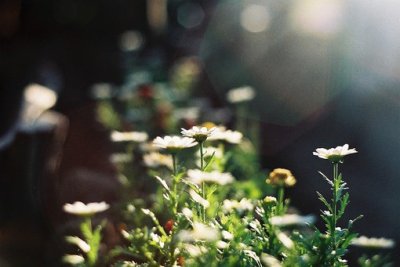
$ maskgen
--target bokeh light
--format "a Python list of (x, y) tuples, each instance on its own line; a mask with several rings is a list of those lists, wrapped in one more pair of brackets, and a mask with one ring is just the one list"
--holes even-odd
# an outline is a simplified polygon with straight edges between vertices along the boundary
[(244, 8), (240, 15), (240, 18), (241, 26), (246, 30), (253, 33), (257, 33), (262, 32), (267, 30), (270, 24), (271, 17), (269, 11), (266, 6), (261, 5), (257, 4), (250, 4)]

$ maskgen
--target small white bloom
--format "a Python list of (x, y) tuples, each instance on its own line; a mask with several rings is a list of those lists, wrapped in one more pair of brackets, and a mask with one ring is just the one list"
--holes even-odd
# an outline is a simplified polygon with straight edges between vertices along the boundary
[(236, 103), (248, 101), (252, 100), (255, 96), (255, 89), (249, 86), (242, 86), (244, 87), (240, 87), (232, 89), (227, 92), (227, 100), (231, 103)]
[(282, 216), (275, 216), (271, 218), (270, 219), (271, 224), (274, 225), (278, 226), (297, 225), (302, 225), (313, 224), (315, 221), (315, 217), (312, 215), (301, 216), (296, 214), (286, 214)]
[(148, 134), (144, 132), (139, 132), (135, 131), (129, 132), (125, 132), (113, 131), (111, 134), (111, 140), (114, 142), (128, 142), (130, 141), (140, 143), (147, 141), (148, 137)]
[(186, 137), (189, 137), (194, 139), (199, 143), (204, 141), (209, 137), (210, 137), (215, 129), (215, 127), (209, 129), (206, 127), (194, 126), (190, 129), (186, 129), (182, 128), (181, 130), (181, 134)]
[(213, 133), (213, 134), (207, 139), (211, 141), (216, 140), (225, 141), (232, 144), (238, 144), (242, 141), (243, 135), (241, 132), (236, 131), (228, 130), (223, 126), (220, 126), (216, 127)]
[(222, 238), (226, 240), (232, 240), (234, 236), (233, 235), (233, 234), (225, 230), (224, 230), (220, 233), (222, 234)]
[(349, 146), (350, 145), (346, 144), (342, 146), (338, 146), (335, 148), (326, 149), (324, 148), (317, 148), (315, 152), (313, 152), (313, 155), (317, 156), (320, 158), (327, 159), (335, 163), (343, 162), (342, 161), (343, 157), (347, 155), (357, 153), (356, 149), (352, 148), (353, 149), (349, 149)]
[(277, 235), (277, 237), (282, 244), (287, 248), (291, 249), (294, 245), (293, 241), (284, 233), (283, 232), (279, 232)]
[(121, 230), (121, 233), (124, 238), (128, 240), (129, 240), (133, 237), (129, 234), (130, 233), (125, 230)]
[(217, 171), (207, 172), (203, 172), (199, 170), (194, 170), (192, 169), (187, 172), (188, 176), (187, 179), (188, 181), (198, 185), (202, 184), (202, 182), (217, 183), (215, 184), (225, 185), (229, 183), (232, 183), (234, 180), (233, 176), (229, 173), (222, 173)]
[(225, 248), (229, 247), (229, 244), (223, 241), (219, 240), (216, 242), (216, 244), (217, 248), (221, 249), (225, 249)]
[(239, 212), (250, 211), (254, 209), (254, 206), (252, 202), (251, 201), (251, 200), (244, 198), (242, 198), (239, 202), (237, 207), (236, 208)]
[(271, 204), (276, 203), (277, 203), (277, 199), (275, 197), (271, 196), (267, 196), (264, 198), (264, 202), (268, 204), (273, 203)]
[(185, 207), (185, 208), (182, 209), (182, 213), (186, 218), (191, 219), (193, 217), (193, 213), (191, 209), (190, 211), (190, 209)]
[(222, 210), (226, 213), (233, 212), (231, 211), (236, 210), (240, 213), (248, 210), (250, 211), (254, 209), (254, 206), (251, 201), (245, 198), (242, 198), (239, 203), (237, 200), (229, 200), (227, 199), (223, 201)]
[(261, 258), (262, 263), (264, 263), (264, 266), (271, 267), (281, 267), (282, 265), (280, 261), (271, 255), (264, 253), (262, 253)]
[(175, 153), (183, 149), (192, 147), (196, 145), (195, 139), (187, 137), (171, 136), (166, 136), (162, 138), (160, 137), (156, 137), (153, 141), (153, 145), (160, 148), (165, 149), (169, 152), (171, 153)]
[(152, 232), (151, 234), (150, 232), (150, 238), (162, 248), (163, 248), (165, 244), (162, 240), (160, 236), (157, 234)]
[(195, 191), (191, 189), (189, 192), (189, 193), (193, 200), (201, 205), (205, 208), (208, 208), (210, 205), (209, 201), (208, 201), (203, 198), (197, 193)]
[(189, 244), (185, 244), (184, 247), (184, 248), (190, 256), (195, 257), (197, 257), (205, 253), (207, 253), (207, 248), (203, 246)]
[(68, 254), (63, 256), (62, 261), (65, 263), (73, 265), (77, 265), (83, 263), (85, 260), (82, 256), (78, 255), (68, 255)]
[(391, 239), (381, 238), (369, 238), (365, 236), (361, 236), (357, 238), (354, 238), (351, 243), (352, 245), (356, 246), (374, 248), (392, 248), (395, 246), (395, 242)]
[(79, 201), (76, 202), (70, 205), (69, 203), (65, 204), (63, 208), (65, 212), (81, 216), (89, 216), (106, 210), (110, 207), (107, 203), (103, 202), (97, 202), (85, 204)]
[(192, 224), (194, 225), (192, 230), (183, 230), (178, 233), (178, 239), (184, 242), (198, 241), (201, 240), (211, 242), (218, 240), (220, 236), (219, 232), (217, 229), (213, 228), (201, 223), (196, 222)]
[(82, 251), (86, 253), (90, 251), (90, 247), (88, 243), (87, 243), (83, 240), (80, 238), (76, 236), (66, 236), (65, 239), (68, 243), (78, 246)]
[(167, 155), (162, 154), (157, 152), (152, 152), (147, 154), (146, 153), (143, 157), (143, 160), (145, 164), (147, 167), (156, 168), (162, 166), (164, 166), (170, 169), (174, 168), (173, 167), (173, 162), (171, 157)]

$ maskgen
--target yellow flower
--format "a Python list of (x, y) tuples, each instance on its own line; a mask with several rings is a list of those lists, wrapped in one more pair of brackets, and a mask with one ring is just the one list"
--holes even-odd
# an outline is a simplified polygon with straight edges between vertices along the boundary
[(291, 171), (283, 168), (276, 168), (270, 173), (268, 179), (267, 177), (266, 183), (273, 185), (280, 186), (290, 187), (294, 185), (296, 182), (296, 180)]

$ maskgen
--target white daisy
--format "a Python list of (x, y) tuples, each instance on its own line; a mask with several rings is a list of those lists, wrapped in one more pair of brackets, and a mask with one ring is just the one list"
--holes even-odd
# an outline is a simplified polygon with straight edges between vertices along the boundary
[(317, 148), (315, 152), (313, 152), (313, 155), (317, 156), (320, 158), (327, 159), (334, 163), (337, 163), (342, 162), (344, 156), (351, 154), (357, 153), (356, 149), (352, 148), (353, 149), (349, 149), (349, 146), (350, 145), (346, 144), (342, 146), (338, 146), (335, 148), (326, 149), (324, 148)]
[(187, 137), (171, 136), (167, 136), (163, 137), (156, 137), (153, 141), (153, 145), (157, 147), (159, 147), (166, 150), (170, 153), (175, 153), (183, 149), (192, 147), (196, 145), (195, 140), (192, 138)]
[(90, 216), (96, 213), (98, 213), (106, 210), (110, 207), (107, 203), (103, 202), (101, 202), (97, 203), (97, 202), (85, 204), (79, 201), (76, 202), (72, 204), (66, 203), (63, 207), (64, 211), (71, 214), (82, 216)]
[(194, 139), (198, 142), (203, 142), (209, 137), (210, 137), (215, 129), (215, 127), (209, 129), (206, 127), (194, 126), (190, 129), (186, 129), (182, 128), (181, 130), (181, 134), (186, 137), (190, 137)]

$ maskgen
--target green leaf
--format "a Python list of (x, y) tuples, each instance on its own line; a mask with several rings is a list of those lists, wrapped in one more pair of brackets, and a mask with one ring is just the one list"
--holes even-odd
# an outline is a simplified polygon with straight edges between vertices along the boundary
[(319, 200), (327, 207), (325, 208), (329, 208), (328, 209), (332, 214), (332, 210), (331, 206), (322, 194), (317, 191), (316, 193), (317, 193)]

